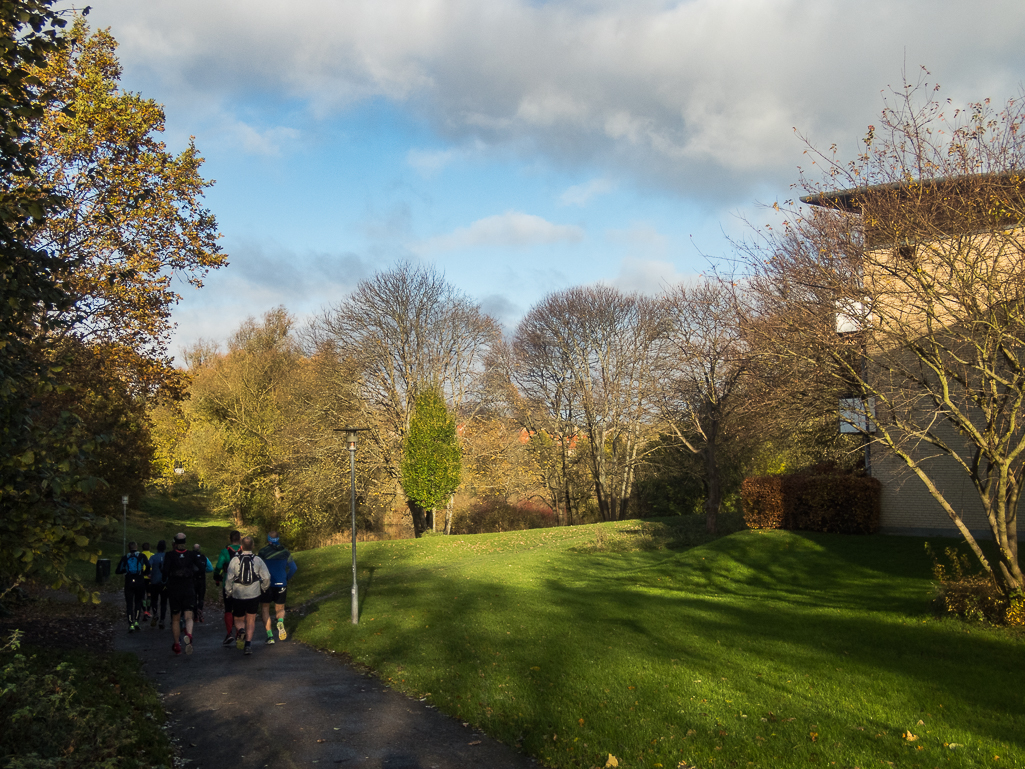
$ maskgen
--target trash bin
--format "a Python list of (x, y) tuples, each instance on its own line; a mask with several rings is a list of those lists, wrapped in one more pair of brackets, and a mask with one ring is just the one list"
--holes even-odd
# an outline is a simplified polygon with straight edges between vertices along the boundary
[(110, 579), (111, 563), (109, 559), (99, 559), (96, 563), (96, 583), (101, 584)]

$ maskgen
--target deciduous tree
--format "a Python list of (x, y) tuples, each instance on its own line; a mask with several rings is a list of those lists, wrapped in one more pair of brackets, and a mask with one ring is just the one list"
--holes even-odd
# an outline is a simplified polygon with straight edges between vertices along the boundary
[(350, 296), (323, 314), (312, 331), (310, 344), (324, 349), (333, 348), (335, 355), (355, 365), (357, 392), (364, 409), (360, 420), (370, 428), (367, 437), (374, 447), (372, 454), (381, 465), (370, 469), (387, 475), (398, 489), (404, 443), (416, 397), (424, 388), (438, 391), (461, 420), (470, 417), (463, 409), (476, 400), (472, 397), (482, 379), (482, 363), (491, 345), (501, 337), (498, 323), (481, 311), (480, 307), (457, 291), (433, 268), (403, 264), (360, 283)]
[(101, 523), (71, 497), (96, 481), (83, 476), (82, 468), (94, 444), (71, 415), (59, 414), (56, 421), (45, 427), (39, 422), (39, 398), (58, 387), (59, 366), (55, 364), (48, 348), (51, 335), (63, 329), (72, 298), (65, 285), (73, 265), (31, 245), (27, 232), (47, 216), (60, 215), (59, 201), (41, 186), (36, 172), (39, 157), (31, 124), (41, 117), (53, 95), (30, 73), (67, 44), (60, 34), (65, 22), (47, 0), (3, 0), (0, 4), (0, 510), (0, 597), (33, 570), (46, 572), (57, 587), (67, 580), (66, 563), (70, 557), (90, 557), (89, 540)]
[(742, 389), (748, 354), (742, 335), (733, 284), (715, 279), (704, 279), (692, 286), (679, 285), (664, 297), (666, 349), (661, 361), (664, 376), (662, 406), (672, 433), (691, 452), (700, 457), (705, 495), (706, 529), (715, 534), (722, 499), (722, 454), (727, 445), (738, 436), (741, 427), (738, 418), (746, 403)]
[(76, 17), (63, 46), (48, 52), (46, 64), (31, 69), (46, 96), (45, 110), (31, 121), (37, 148), (39, 181), (60, 198), (63, 204), (31, 228), (31, 245), (75, 266), (64, 285), (76, 299), (66, 313), (65, 331), (88, 344), (104, 344), (105, 356), (118, 362), (124, 375), (133, 376), (135, 386), (151, 390), (174, 378), (166, 350), (172, 326), (170, 314), (180, 297), (175, 288), (176, 279), (198, 288), (207, 272), (224, 264), (215, 217), (203, 206), (203, 193), (213, 183), (200, 176), (202, 161), (192, 141), (182, 153), (172, 154), (158, 136), (164, 131), (165, 115), (159, 103), (120, 88), (121, 67), (116, 54), (117, 42), (107, 29), (91, 32), (83, 16)]
[[(531, 310), (517, 328), (514, 340), (514, 380), (526, 397), (558, 424), (568, 427), (574, 423), (579, 425), (600, 515), (605, 520), (617, 520), (625, 516), (637, 468), (660, 424), (655, 394), (657, 386), (656, 363), (665, 334), (660, 307), (656, 302), (638, 295), (624, 295), (609, 286), (572, 289), (549, 295)], [(559, 429), (556, 436), (568, 450), (569, 429)]]

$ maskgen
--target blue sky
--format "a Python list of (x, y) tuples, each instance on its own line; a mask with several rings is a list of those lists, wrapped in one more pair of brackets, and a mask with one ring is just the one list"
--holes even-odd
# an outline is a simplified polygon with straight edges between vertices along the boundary
[(341, 299), (361, 280), (402, 260), (429, 262), (509, 328), (546, 293), (597, 281), (650, 293), (708, 270), (707, 257), (729, 256), (730, 242), (771, 217), (762, 206), (789, 197), (804, 151), (795, 128), (822, 148), (835, 142), (847, 157), (879, 114), (888, 85), (900, 85), (903, 70), (915, 81), (922, 65), (955, 103), (991, 97), (998, 102), (1019, 94), (1025, 70), (1025, 3), (950, 0), (831, 2), (827, 0), (534, 0), (174, 0), (97, 0), (89, 18), (93, 26), (108, 26), (120, 44), (124, 87), (163, 103), (167, 116), (167, 144), (177, 152), (193, 134), (215, 186), (207, 194), (231, 262), (197, 292), (183, 286), (172, 353), (200, 338), (223, 342), (242, 319), (282, 304), (302, 319)]

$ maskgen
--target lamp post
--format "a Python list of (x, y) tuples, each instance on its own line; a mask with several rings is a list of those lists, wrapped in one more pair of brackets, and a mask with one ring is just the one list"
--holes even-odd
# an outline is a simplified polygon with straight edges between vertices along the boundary
[(358, 625), (358, 594), (357, 571), (356, 536), (356, 503), (355, 480), (355, 456), (358, 432), (367, 428), (344, 427), (346, 443), (350, 454), (351, 519), (352, 570), (351, 605), (351, 620), (353, 625)]
[(127, 554), (127, 506), (129, 498), (127, 494), (122, 496), (123, 512), (123, 554)]

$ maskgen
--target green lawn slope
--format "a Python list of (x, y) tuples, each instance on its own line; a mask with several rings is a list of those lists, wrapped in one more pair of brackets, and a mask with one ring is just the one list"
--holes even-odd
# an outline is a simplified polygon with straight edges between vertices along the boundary
[(921, 539), (748, 531), (685, 549), (659, 548), (664, 541), (700, 541), (700, 521), (686, 517), (675, 522), (693, 531), (640, 521), (524, 532), (359, 544), (360, 625), (350, 623), (351, 553), (347, 546), (298, 554), (300, 569), (290, 589), (290, 604), (302, 610), (294, 631), (302, 641), (350, 655), (391, 683), (557, 767), (605, 766), (613, 756), (621, 767), (761, 767), (832, 766), (965, 767), (1022, 766), (1025, 761), (1025, 650), (1019, 635), (933, 617), (930, 567)]

